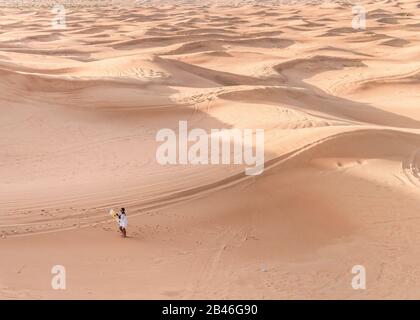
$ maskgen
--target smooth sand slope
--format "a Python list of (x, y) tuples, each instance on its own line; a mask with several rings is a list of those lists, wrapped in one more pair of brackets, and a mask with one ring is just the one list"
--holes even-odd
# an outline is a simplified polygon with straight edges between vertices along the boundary
[[(415, 0), (363, 2), (368, 11), (366, 31), (353, 30), (351, 5), (342, 2), (273, 6), (196, 6), (192, 5), (97, 8), (67, 8), (67, 29), (52, 30), (50, 8), (0, 9), (0, 299), (49, 298), (227, 298), (273, 299), (284, 298), (361, 298), (420, 298), (420, 7)], [(265, 128), (265, 173), (256, 177), (244, 176), (244, 165), (184, 165), (160, 166), (156, 161), (156, 132), (163, 128), (177, 129), (179, 120), (187, 120), (190, 128)], [(126, 207), (129, 219), (128, 239), (122, 239), (107, 213), (110, 208)], [(50, 288), (52, 265), (65, 265), (67, 272), (67, 290), (57, 291)], [(367, 272), (367, 290), (352, 290), (353, 265), (364, 265)]]

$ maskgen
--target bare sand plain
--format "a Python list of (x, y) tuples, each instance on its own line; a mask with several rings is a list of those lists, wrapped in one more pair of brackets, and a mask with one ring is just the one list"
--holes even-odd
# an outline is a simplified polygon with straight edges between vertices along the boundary
[[(251, 5), (178, 4), (66, 8), (66, 29), (52, 29), (52, 8), (0, 8), (0, 299), (92, 298), (121, 299), (242, 299), (312, 299), (420, 298), (420, 6), (416, 0), (361, 1), (367, 11), (365, 31), (352, 29), (352, 5), (345, 2), (296, 3), (276, 6)], [(242, 165), (159, 165), (156, 160), (156, 132), (162, 128), (176, 128), (181, 119), (196, 128), (263, 128), (265, 132), (265, 172), (258, 176), (244, 176)], [(128, 238), (122, 239), (107, 210), (126, 206), (129, 220)], [(351, 287), (353, 265), (364, 265), (367, 273), (367, 289), (355, 290)], [(63, 265), (66, 269), (66, 290), (51, 289), (52, 265)]]

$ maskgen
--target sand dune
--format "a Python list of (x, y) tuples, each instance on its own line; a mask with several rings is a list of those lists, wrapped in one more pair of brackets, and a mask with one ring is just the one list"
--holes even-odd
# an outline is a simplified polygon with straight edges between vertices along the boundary
[[(51, 30), (51, 8), (2, 8), (0, 15), (0, 179), (0, 299), (90, 298), (269, 299), (291, 298), (352, 299), (383, 298), (416, 299), (420, 297), (419, 241), (420, 199), (420, 70), (419, 6), (416, 0), (392, 1), (367, 1), (367, 30), (353, 30), (351, 5), (346, 1), (298, 3), (291, 5), (220, 5), (216, 3), (161, 5), (149, 0), (137, 7), (128, 1), (119, 8), (67, 8), (66, 29)], [(163, 128), (176, 129), (180, 120), (187, 120), (191, 128), (213, 129), (260, 128), (265, 129), (265, 172), (260, 176), (246, 176), (243, 165), (160, 165), (156, 160), (156, 133)], [(121, 239), (108, 210), (126, 206), (129, 219), (128, 239)], [(68, 288), (63, 291), (51, 290), (51, 266), (58, 264), (65, 266), (68, 273)], [(365, 265), (367, 272), (367, 290), (352, 290), (352, 266)]]

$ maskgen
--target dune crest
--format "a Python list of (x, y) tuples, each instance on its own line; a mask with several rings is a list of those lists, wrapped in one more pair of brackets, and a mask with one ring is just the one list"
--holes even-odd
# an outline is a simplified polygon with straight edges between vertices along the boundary
[[(321, 298), (334, 299), (420, 298), (420, 256), (418, 252), (420, 211), (420, 8), (416, 0), (363, 2), (367, 12), (367, 30), (355, 30), (352, 26), (353, 12), (349, 1), (293, 1), (289, 4), (271, 0), (263, 4), (214, 2), (195, 5), (186, 1), (176, 5), (151, 1), (121, 1), (120, 6), (66, 7), (66, 28), (53, 30), (51, 7), (2, 8), (0, 26), (0, 238), (0, 299), (86, 298), (239, 299)], [(176, 129), (179, 121), (188, 120), (188, 127), (205, 129), (265, 129), (265, 172), (259, 176), (246, 176), (243, 165), (160, 165), (156, 160), (156, 133), (163, 128)], [(59, 262), (72, 274), (68, 290), (58, 292), (50, 289), (51, 267)], [(120, 239), (116, 225), (107, 212), (124, 206), (129, 214), (128, 239)], [(352, 266), (361, 264), (367, 268), (368, 290), (359, 291), (351, 289)]]

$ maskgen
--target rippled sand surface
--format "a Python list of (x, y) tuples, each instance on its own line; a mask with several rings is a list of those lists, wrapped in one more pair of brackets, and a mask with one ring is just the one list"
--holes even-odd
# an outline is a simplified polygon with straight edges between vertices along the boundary
[[(420, 108), (420, 5), (415, 0), (365, 1), (366, 31), (352, 28), (352, 5), (346, 2), (295, 3), (291, 5), (161, 5), (150, 3), (112, 7), (66, 7), (65, 29), (52, 28), (52, 8), (0, 8), (0, 298), (212, 298), (235, 299), (331, 298), (346, 299), (383, 298), (420, 298)], [(243, 165), (159, 165), (156, 160), (156, 133), (163, 128), (177, 129), (179, 120), (187, 120), (190, 128), (214, 129), (261, 128), (265, 130), (265, 172), (258, 176), (245, 176)], [(114, 221), (109, 221), (108, 209), (126, 206), (129, 218), (128, 239), (121, 239)], [(51, 290), (51, 266), (65, 265), (68, 275), (66, 291)], [(352, 290), (353, 265), (364, 265), (367, 275), (367, 290)]]

